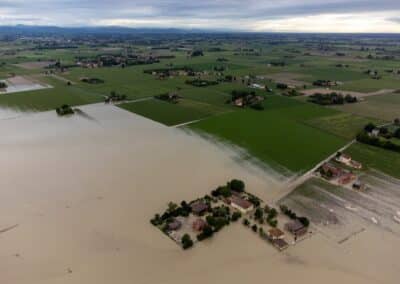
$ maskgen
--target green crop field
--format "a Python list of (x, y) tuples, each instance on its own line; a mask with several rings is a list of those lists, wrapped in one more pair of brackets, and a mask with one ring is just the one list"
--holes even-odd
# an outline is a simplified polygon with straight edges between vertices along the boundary
[(346, 140), (326, 132), (304, 124), (303, 121), (318, 117), (331, 115), (336, 112), (331, 110), (317, 107), (310, 104), (298, 102), (298, 101), (278, 96), (273, 96), (265, 101), (266, 110), (262, 111), (246, 110), (239, 111), (226, 114), (201, 121), (190, 126), (194, 130), (207, 133), (213, 135), (221, 140), (236, 144), (246, 150), (250, 155), (255, 157), (268, 164), (271, 164), (277, 168), (284, 168), (294, 172), (301, 172), (311, 168), (314, 165), (331, 154), (345, 144)]
[(67, 86), (65, 82), (61, 82), (55, 79), (47, 78), (46, 82), (52, 86), (53, 88), (31, 91), (15, 93), (4, 95), (0, 95), (0, 106), (10, 108), (21, 111), (45, 111), (54, 109), (64, 104), (68, 104), (72, 106), (101, 102), (105, 99), (100, 95), (84, 89), (74, 86)]
[(368, 118), (347, 113), (340, 113), (329, 116), (325, 116), (319, 117), (309, 120), (304, 123), (311, 126), (331, 133), (338, 136), (342, 137), (346, 139), (354, 139), (357, 134), (370, 122), (374, 123), (375, 125), (379, 125), (384, 124), (384, 120), (372, 119)]
[(354, 104), (347, 104), (339, 106), (335, 106), (336, 109), (347, 112), (362, 116), (376, 118), (380, 120), (391, 121), (400, 116), (400, 94), (396, 93), (391, 94), (378, 95), (366, 97), (364, 101)]
[(176, 125), (191, 121), (205, 118), (209, 116), (219, 114), (227, 111), (226, 109), (208, 104), (189, 100), (180, 100), (180, 102), (176, 104), (170, 103), (155, 99), (151, 99), (142, 101), (123, 104), (120, 107), (127, 110), (164, 124), (169, 126)]
[(346, 153), (350, 155), (355, 159), (363, 163), (364, 167), (378, 170), (395, 177), (400, 178), (400, 153), (398, 153), (380, 148), (358, 143), (356, 143), (349, 148)]

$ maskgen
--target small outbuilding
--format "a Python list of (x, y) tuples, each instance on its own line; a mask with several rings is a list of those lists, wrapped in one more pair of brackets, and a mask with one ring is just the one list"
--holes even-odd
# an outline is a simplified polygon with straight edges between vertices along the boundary
[(307, 232), (308, 228), (302, 224), (299, 220), (295, 220), (286, 224), (285, 227), (287, 230), (297, 237), (305, 235)]

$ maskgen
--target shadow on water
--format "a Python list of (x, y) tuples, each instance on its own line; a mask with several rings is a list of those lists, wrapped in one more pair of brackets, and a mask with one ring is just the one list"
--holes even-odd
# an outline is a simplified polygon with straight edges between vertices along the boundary
[(78, 108), (75, 108), (74, 110), (75, 114), (76, 114), (84, 118), (98, 123), (99, 121), (93, 117), (89, 115), (85, 112)]

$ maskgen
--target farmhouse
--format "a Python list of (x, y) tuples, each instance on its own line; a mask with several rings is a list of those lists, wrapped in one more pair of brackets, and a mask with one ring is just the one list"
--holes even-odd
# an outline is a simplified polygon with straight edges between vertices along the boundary
[(357, 169), (361, 169), (362, 168), (362, 164), (356, 161), (352, 160), (351, 156), (345, 154), (339, 153), (335, 159), (336, 161), (346, 165)]
[(252, 203), (238, 196), (234, 195), (230, 198), (231, 206), (236, 209), (237, 209), (243, 213), (244, 214), (248, 213), (249, 212), (254, 209), (254, 207)]
[(172, 231), (175, 231), (180, 229), (182, 225), (182, 223), (181, 222), (175, 219), (173, 221), (168, 224), (168, 229)]
[(336, 178), (342, 174), (342, 170), (340, 168), (336, 167), (329, 163), (325, 163), (321, 168), (320, 171), (321, 175), (322, 175), (327, 178)]
[(208, 205), (202, 201), (200, 200), (198, 200), (191, 204), (192, 213), (196, 215), (200, 216), (208, 210)]
[(268, 237), (272, 240), (280, 239), (284, 239), (285, 235), (283, 231), (277, 228), (273, 228), (268, 231)]
[(285, 227), (287, 230), (297, 237), (302, 236), (307, 233), (307, 227), (302, 224), (299, 220), (295, 220), (286, 224)]
[(338, 183), (342, 185), (344, 185), (348, 184), (356, 179), (356, 175), (350, 172), (346, 172), (348, 173), (345, 173), (339, 177)]

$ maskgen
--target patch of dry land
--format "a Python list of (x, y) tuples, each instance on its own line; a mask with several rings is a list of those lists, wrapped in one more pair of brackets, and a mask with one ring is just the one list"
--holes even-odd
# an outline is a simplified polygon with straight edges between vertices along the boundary
[(44, 68), (55, 62), (52, 61), (35, 61), (31, 62), (27, 62), (16, 64), (15, 65), (22, 68), (29, 70), (40, 69)]
[(355, 97), (360, 98), (371, 96), (389, 94), (394, 92), (396, 90), (390, 89), (384, 89), (374, 92), (366, 93), (351, 91), (338, 90), (327, 88), (317, 88), (313, 89), (303, 90), (301, 92), (306, 96), (310, 96), (318, 93), (323, 94), (329, 94), (333, 92), (344, 95), (348, 94)]
[(149, 222), (156, 212), (161, 212), (170, 200), (190, 200), (208, 193), (217, 186), (233, 178), (245, 180), (247, 189), (266, 201), (279, 193), (283, 183), (277, 173), (263, 171), (246, 163), (240, 163), (232, 150), (218, 147), (200, 138), (162, 125), (115, 107), (100, 104), (81, 107), (86, 116), (57, 117), (55, 112), (40, 113), (0, 122), (1, 135), (0, 160), (2, 171), (0, 191), (0, 283), (58, 284), (161, 283), (244, 283), (250, 280), (286, 283), (398, 283), (400, 267), (397, 248), (400, 239), (389, 232), (371, 228), (341, 244), (320, 232), (281, 253), (240, 224), (233, 224), (219, 233), (217, 237), (198, 243), (194, 248), (184, 251)]
[(0, 89), (0, 94), (9, 94), (13, 93), (29, 91), (51, 88), (51, 86), (43, 83), (31, 77), (23, 76), (15, 76), (4, 80), (8, 87), (4, 89)]

